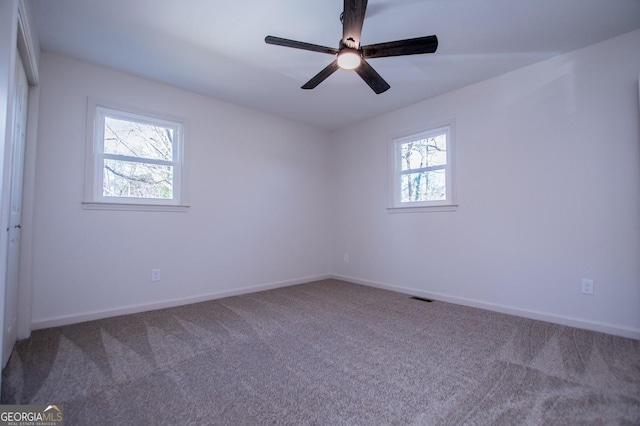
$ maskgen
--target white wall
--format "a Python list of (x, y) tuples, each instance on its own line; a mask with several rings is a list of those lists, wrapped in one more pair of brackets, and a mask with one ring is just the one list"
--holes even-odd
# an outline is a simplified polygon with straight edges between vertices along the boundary
[[(336, 211), (334, 217), (333, 274), (363, 283), (389, 287), (442, 299), (636, 337), (640, 339), (640, 161), (638, 87), (640, 68), (640, 30), (635, 32), (465, 88), (368, 121), (336, 133), (333, 156)], [(457, 139), (457, 181), (459, 209), (455, 212), (387, 214), (387, 140), (450, 118), (455, 118)], [(595, 296), (580, 294), (580, 278), (595, 279)], [(349, 253), (349, 263), (343, 262), (343, 253)]]
[[(330, 232), (330, 145), (327, 133), (155, 82), (44, 52), (41, 56), (41, 85), (34, 227), (33, 276), (34, 293), (33, 320), (36, 328), (175, 303), (244, 291), (252, 287), (311, 280), (329, 274)], [(188, 119), (189, 205), (189, 213), (102, 211), (83, 210), (85, 136), (87, 95)], [(151, 268), (161, 268), (162, 281), (151, 283)]]

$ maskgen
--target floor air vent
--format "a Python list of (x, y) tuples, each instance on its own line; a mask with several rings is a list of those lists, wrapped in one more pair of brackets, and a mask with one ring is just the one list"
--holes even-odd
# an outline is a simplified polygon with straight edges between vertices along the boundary
[(411, 300), (412, 299), (429, 303), (432, 303), (433, 301), (433, 300), (416, 296), (411, 296)]

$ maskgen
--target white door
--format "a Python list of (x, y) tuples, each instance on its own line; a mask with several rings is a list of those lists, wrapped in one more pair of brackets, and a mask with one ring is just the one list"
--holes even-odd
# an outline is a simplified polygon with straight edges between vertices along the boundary
[(17, 54), (16, 67), (16, 95), (14, 107), (14, 135), (10, 152), (11, 162), (10, 206), (8, 254), (6, 274), (7, 278), (5, 301), (5, 326), (2, 367), (4, 368), (10, 356), (17, 338), (18, 291), (19, 283), (19, 262), (21, 227), (21, 216), (23, 177), (28, 95), (28, 84), (26, 74), (20, 56)]

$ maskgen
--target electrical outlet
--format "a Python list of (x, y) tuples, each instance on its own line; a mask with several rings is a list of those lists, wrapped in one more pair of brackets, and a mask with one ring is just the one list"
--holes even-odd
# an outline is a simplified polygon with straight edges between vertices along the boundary
[(161, 281), (160, 280), (161, 278), (160, 269), (152, 269), (151, 280), (153, 282)]
[(594, 293), (594, 281), (591, 279), (582, 279), (581, 288), (582, 293), (588, 295), (593, 295)]
[(349, 256), (346, 252), (343, 257), (344, 262), (347, 263), (349, 262)]

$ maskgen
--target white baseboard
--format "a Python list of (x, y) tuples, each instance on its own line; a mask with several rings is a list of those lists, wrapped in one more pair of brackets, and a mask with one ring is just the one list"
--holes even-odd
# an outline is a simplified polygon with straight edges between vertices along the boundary
[(473, 307), (538, 320), (584, 329), (640, 340), (640, 329), (570, 317), (532, 310), (517, 308), (455, 296), (432, 292), (427, 292), (415, 289), (355, 278), (347, 276), (332, 274), (332, 278), (372, 287), (379, 288), (440, 301)]
[(278, 282), (240, 288), (238, 289), (228, 290), (201, 295), (163, 301), (128, 306), (120, 308), (110, 309), (104, 310), (43, 319), (33, 321), (32, 326), (33, 330), (72, 324), (111, 317), (179, 306), (256, 292), (301, 284), (331, 278), (331, 275), (325, 274)]
[(324, 274), (297, 279), (246, 287), (201, 295), (144, 304), (132, 305), (120, 308), (104, 310), (37, 320), (32, 323), (33, 330), (66, 325), (117, 316), (184, 305), (284, 287), (332, 278), (362, 285), (384, 289), (416, 296), (513, 315), (538, 320), (610, 334), (640, 340), (640, 329), (626, 327), (537, 311), (517, 308), (455, 296), (432, 292), (427, 292), (411, 288), (394, 285), (335, 274)]

